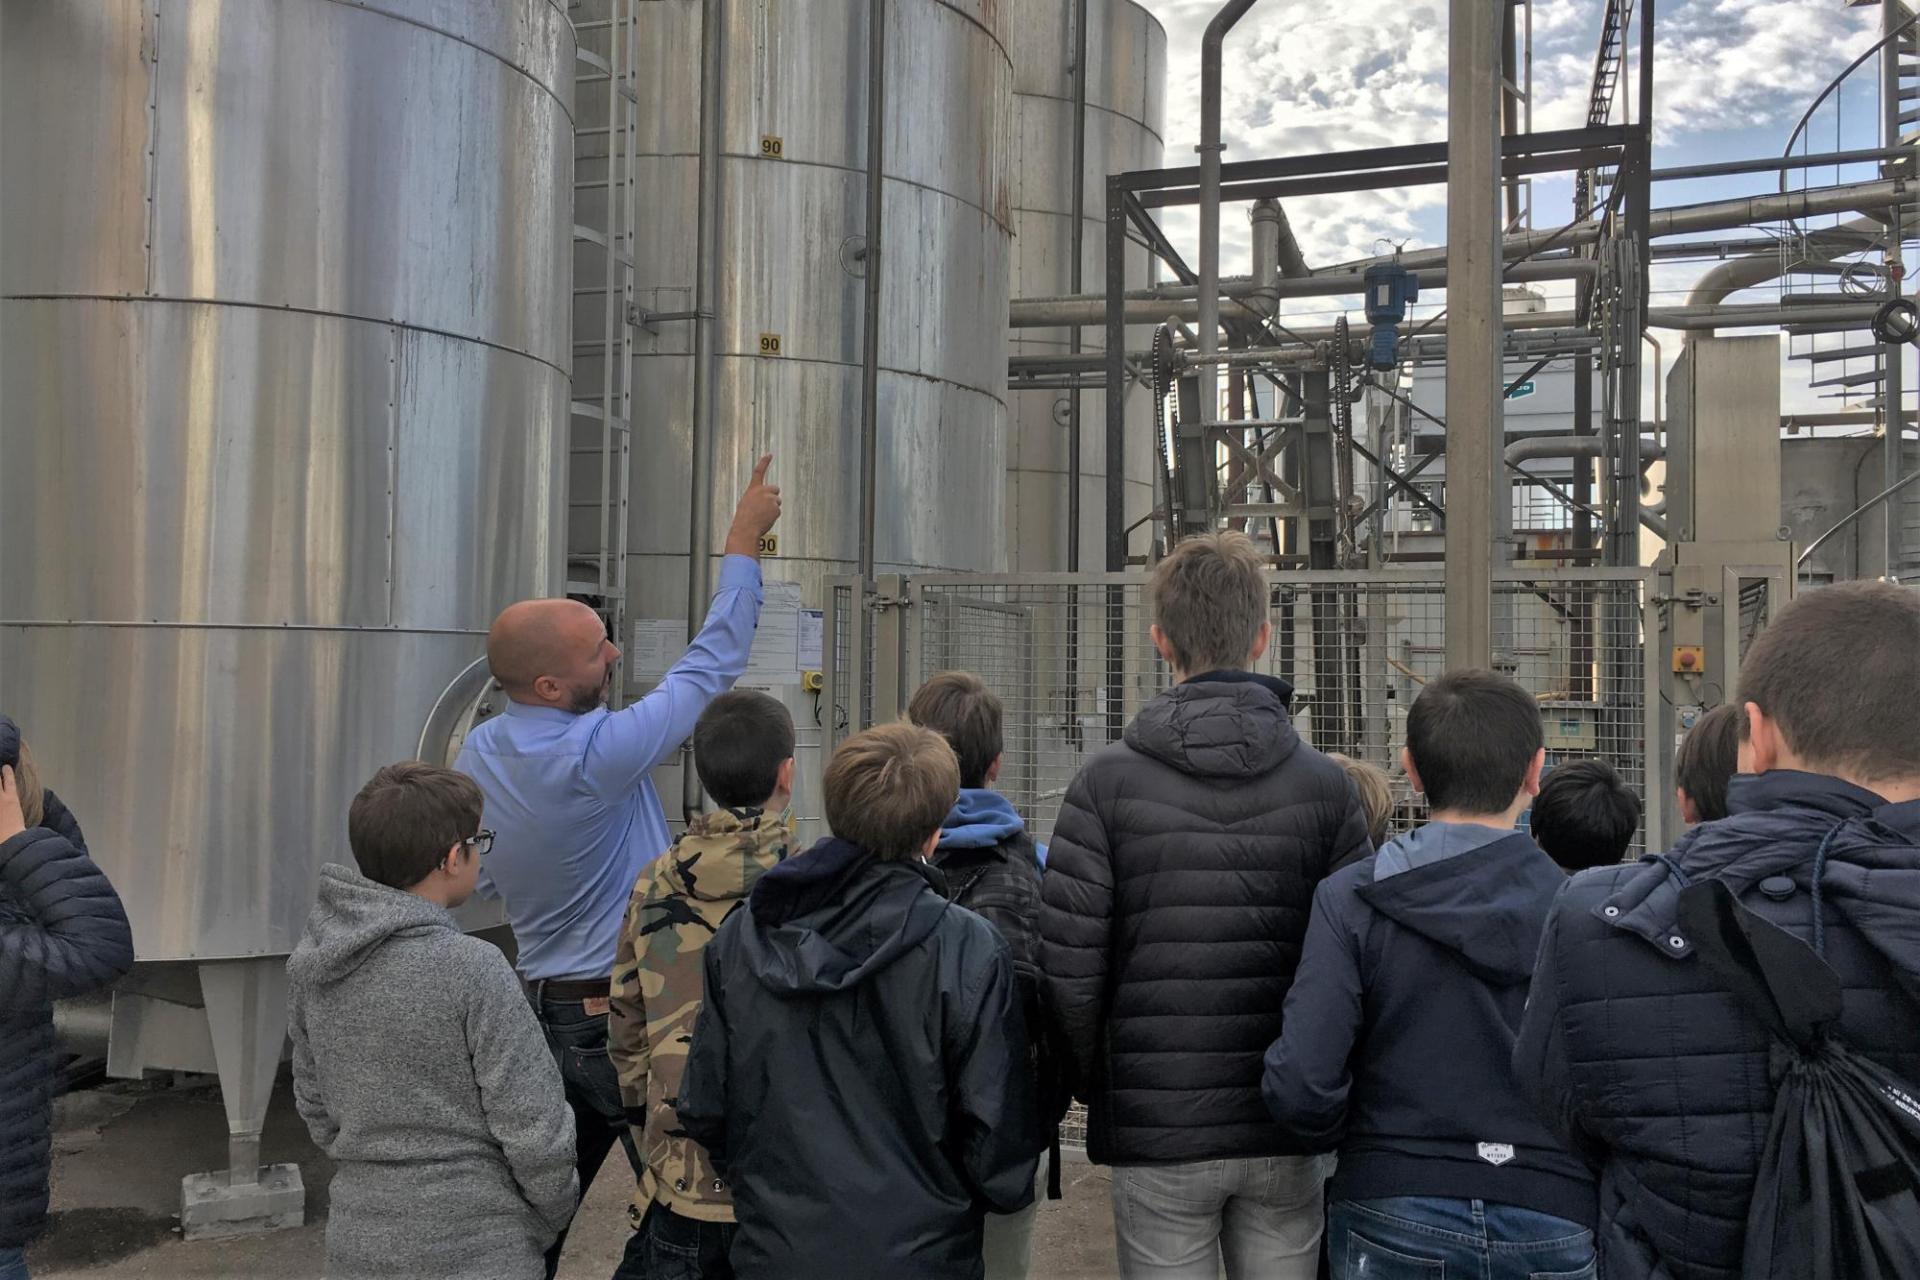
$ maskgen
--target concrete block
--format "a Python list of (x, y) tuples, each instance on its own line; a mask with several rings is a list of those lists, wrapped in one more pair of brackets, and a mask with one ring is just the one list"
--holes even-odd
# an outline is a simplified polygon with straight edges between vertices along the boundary
[(181, 1220), (183, 1236), (188, 1240), (222, 1239), (264, 1233), (303, 1225), (305, 1197), (303, 1178), (297, 1165), (283, 1164), (260, 1168), (257, 1183), (232, 1185), (230, 1171), (194, 1174), (183, 1178)]

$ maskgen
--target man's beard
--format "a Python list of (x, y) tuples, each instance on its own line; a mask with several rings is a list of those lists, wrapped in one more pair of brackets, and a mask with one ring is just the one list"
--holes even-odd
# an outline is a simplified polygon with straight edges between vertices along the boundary
[(575, 691), (569, 709), (575, 714), (584, 714), (605, 705), (610, 694), (615, 668), (614, 664), (609, 664), (604, 677), (598, 686), (583, 688)]

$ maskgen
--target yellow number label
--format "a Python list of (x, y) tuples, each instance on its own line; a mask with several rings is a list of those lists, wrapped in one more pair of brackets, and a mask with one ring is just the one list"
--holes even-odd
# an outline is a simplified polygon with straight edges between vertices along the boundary
[(761, 333), (759, 337), (759, 349), (761, 354), (776, 356), (782, 354), (782, 342), (781, 335), (774, 333)]

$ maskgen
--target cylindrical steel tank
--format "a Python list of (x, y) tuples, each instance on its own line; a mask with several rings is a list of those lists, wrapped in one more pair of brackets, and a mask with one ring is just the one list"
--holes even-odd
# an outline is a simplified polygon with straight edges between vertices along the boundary
[[(1015, 70), (1014, 297), (1053, 296), (1071, 293), (1072, 211), (1074, 0), (1014, 0), (1010, 6)], [(1109, 174), (1161, 166), (1166, 37), (1160, 22), (1133, 0), (1088, 0), (1087, 91), (1081, 292), (1096, 293), (1105, 288), (1105, 191)], [(1012, 445), (1008, 461), (1009, 559), (1016, 572), (1068, 569), (1069, 452), (1068, 391), (1034, 390), (1011, 394)], [(1104, 394), (1098, 390), (1081, 393), (1081, 569), (1104, 570), (1106, 439)], [(1137, 388), (1129, 406), (1125, 467), (1128, 525), (1152, 509), (1151, 398)], [(1012, 355), (1045, 355), (1069, 351), (1070, 329), (1021, 329), (1013, 335)], [(1149, 255), (1139, 246), (1128, 246), (1127, 288), (1149, 283)], [(1097, 325), (1082, 331), (1083, 350), (1104, 349), (1104, 332)], [(1134, 330), (1134, 345), (1145, 347), (1150, 329)]]
[(142, 960), (216, 959), (286, 953), (300, 936), (320, 862), (344, 859), (348, 800), (377, 766), (413, 755), (428, 713), (451, 678), (482, 653), (485, 628), (502, 604), (560, 589), (574, 38), (561, 0), (283, 0), (124, 0), (79, 4), (0, 0), (0, 292), (0, 708), (19, 719), (51, 785), (69, 799), (128, 907)]
[[(1781, 525), (1791, 529), (1795, 546), (1803, 549), (1884, 488), (1881, 442), (1877, 437), (1833, 438), (1790, 436), (1781, 440)], [(1802, 571), (1811, 583), (1883, 577), (1886, 560), (1885, 534), (1886, 504), (1866, 512), (1815, 550)]]
[[(800, 584), (805, 604), (820, 608), (822, 577), (854, 572), (860, 531), (859, 465), (864, 281), (857, 248), (865, 228), (868, 0), (658, 0), (638, 5), (639, 155), (635, 266), (638, 306), (645, 313), (689, 313), (695, 301), (703, 11), (719, 14), (721, 46), (715, 349), (713, 519), (702, 540), (718, 552), (736, 495), (758, 454), (771, 451), (786, 503), (766, 577)], [(994, 570), (1004, 567), (1008, 262), (1011, 227), (1011, 70), (1007, 10), (999, 0), (889, 0), (887, 14), (876, 554), (877, 570)], [(689, 537), (694, 327), (683, 317), (639, 329), (635, 357), (628, 608), (632, 620), (685, 618)], [(590, 549), (597, 533), (597, 513), (576, 506), (570, 549)], [(605, 16), (606, 3), (587, 3), (577, 12), (583, 22)], [(643, 688), (653, 676), (630, 660), (629, 685)], [(582, 332), (600, 296), (581, 294)]]

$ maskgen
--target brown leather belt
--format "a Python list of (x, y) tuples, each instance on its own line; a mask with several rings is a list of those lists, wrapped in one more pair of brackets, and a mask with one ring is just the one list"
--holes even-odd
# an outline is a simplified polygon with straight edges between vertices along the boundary
[(605, 978), (582, 980), (556, 980), (534, 981), (526, 983), (536, 998), (552, 1001), (570, 1001), (608, 998), (610, 993), (610, 980)]

